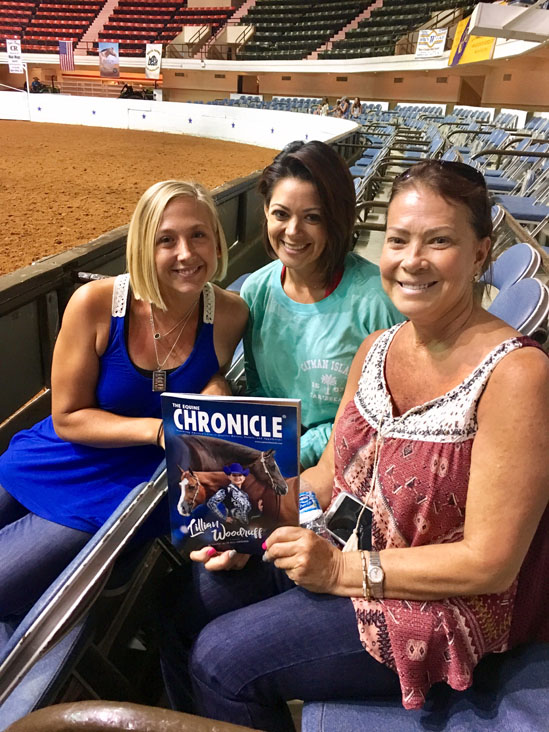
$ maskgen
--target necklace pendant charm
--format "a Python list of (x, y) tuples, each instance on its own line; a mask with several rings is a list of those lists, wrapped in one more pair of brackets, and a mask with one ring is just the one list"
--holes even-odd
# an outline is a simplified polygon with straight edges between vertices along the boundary
[(153, 371), (152, 378), (152, 390), (156, 392), (161, 392), (166, 391), (167, 385), (167, 376), (165, 370), (158, 369), (158, 370)]

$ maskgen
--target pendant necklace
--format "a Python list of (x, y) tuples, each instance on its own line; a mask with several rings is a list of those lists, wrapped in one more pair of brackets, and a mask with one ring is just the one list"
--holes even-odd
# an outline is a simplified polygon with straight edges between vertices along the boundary
[(153, 332), (153, 337), (156, 341), (166, 337), (172, 333), (183, 321), (188, 315), (185, 315), (178, 321), (175, 324), (171, 329), (163, 334), (156, 330), (156, 323), (155, 325), (152, 309), (152, 303), (151, 306), (151, 310), (150, 319), (151, 325)]
[[(197, 299), (193, 304), (191, 308), (181, 320), (169, 331), (162, 336), (156, 329), (154, 318), (152, 302), (150, 305), (150, 321), (153, 338), (153, 343), (157, 365), (157, 369), (153, 371), (152, 378), (152, 390), (156, 392), (162, 392), (166, 390), (167, 386), (167, 374), (164, 368), (172, 354), (198, 301)], [(173, 344), (164, 360), (160, 363), (157, 347), (157, 340), (170, 334), (182, 321), (182, 325)]]

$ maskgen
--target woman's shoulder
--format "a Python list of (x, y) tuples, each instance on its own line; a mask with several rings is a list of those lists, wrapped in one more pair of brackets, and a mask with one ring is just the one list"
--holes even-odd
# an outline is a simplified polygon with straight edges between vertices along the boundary
[(372, 302), (377, 300), (380, 306), (387, 307), (396, 313), (397, 312), (384, 290), (381, 281), (379, 267), (375, 264), (354, 252), (350, 252), (346, 257), (345, 262), (345, 281), (346, 285), (343, 289), (342, 294), (348, 296), (355, 293), (366, 308), (372, 308)]
[(536, 342), (517, 333), (511, 337), (506, 339), (491, 351), (487, 358), (493, 357), (497, 361), (490, 379), (491, 388), (501, 389), (510, 393), (515, 393), (524, 387), (545, 390), (549, 387), (549, 357)]
[(238, 293), (226, 290), (216, 285), (212, 285), (215, 296), (215, 322), (222, 320), (229, 322), (235, 327), (244, 326), (247, 320), (249, 311), (248, 305)]
[(353, 251), (348, 253), (345, 258), (344, 267), (345, 272), (349, 272), (354, 277), (359, 278), (368, 279), (380, 278), (380, 271), (378, 266), (364, 257)]
[(521, 419), (527, 425), (538, 424), (540, 433), (547, 434), (549, 430), (549, 359), (547, 354), (528, 339), (519, 336), (504, 342), (499, 351), (500, 356), (491, 371), (479, 405), (479, 426), (485, 424), (492, 426), (497, 425), (498, 430), (503, 429), (503, 424), (507, 419), (514, 424), (519, 424)]
[(282, 266), (280, 260), (274, 260), (249, 275), (242, 286), (240, 294), (248, 303), (259, 293), (264, 290), (270, 288), (273, 276), (278, 277)]
[(70, 299), (65, 312), (78, 314), (82, 315), (100, 317), (111, 314), (112, 308), (113, 290), (116, 278), (110, 277), (104, 279), (92, 281), (82, 285), (75, 291)]

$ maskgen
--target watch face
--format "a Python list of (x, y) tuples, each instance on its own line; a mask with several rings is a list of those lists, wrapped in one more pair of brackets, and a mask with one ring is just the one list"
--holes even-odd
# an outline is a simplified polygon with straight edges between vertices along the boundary
[(384, 573), (381, 567), (373, 566), (369, 570), (368, 574), (369, 578), (372, 583), (379, 583), (383, 582), (384, 578)]

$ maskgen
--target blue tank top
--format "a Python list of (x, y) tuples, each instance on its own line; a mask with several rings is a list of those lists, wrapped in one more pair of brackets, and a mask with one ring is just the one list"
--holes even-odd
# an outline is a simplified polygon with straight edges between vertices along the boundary
[[(68, 442), (59, 438), (53, 427), (52, 418), (48, 417), (31, 428), (15, 435), (6, 451), (0, 458), (0, 484), (25, 507), (37, 515), (57, 523), (88, 532), (95, 532), (112, 513), (129, 491), (150, 477), (164, 456), (164, 450), (153, 445), (143, 445), (118, 448), (99, 448)], [(105, 352), (100, 359), (100, 371), (96, 393), (99, 408), (125, 416), (138, 417), (161, 417), (160, 394), (152, 391), (152, 378), (139, 372), (130, 360), (125, 343), (124, 328), (129, 287), (129, 275), (120, 275), (115, 280), (109, 341)], [(219, 368), (213, 338), (215, 295), (211, 284), (207, 283), (203, 290), (203, 320), (191, 354), (182, 365), (168, 373), (167, 391), (199, 393)]]

